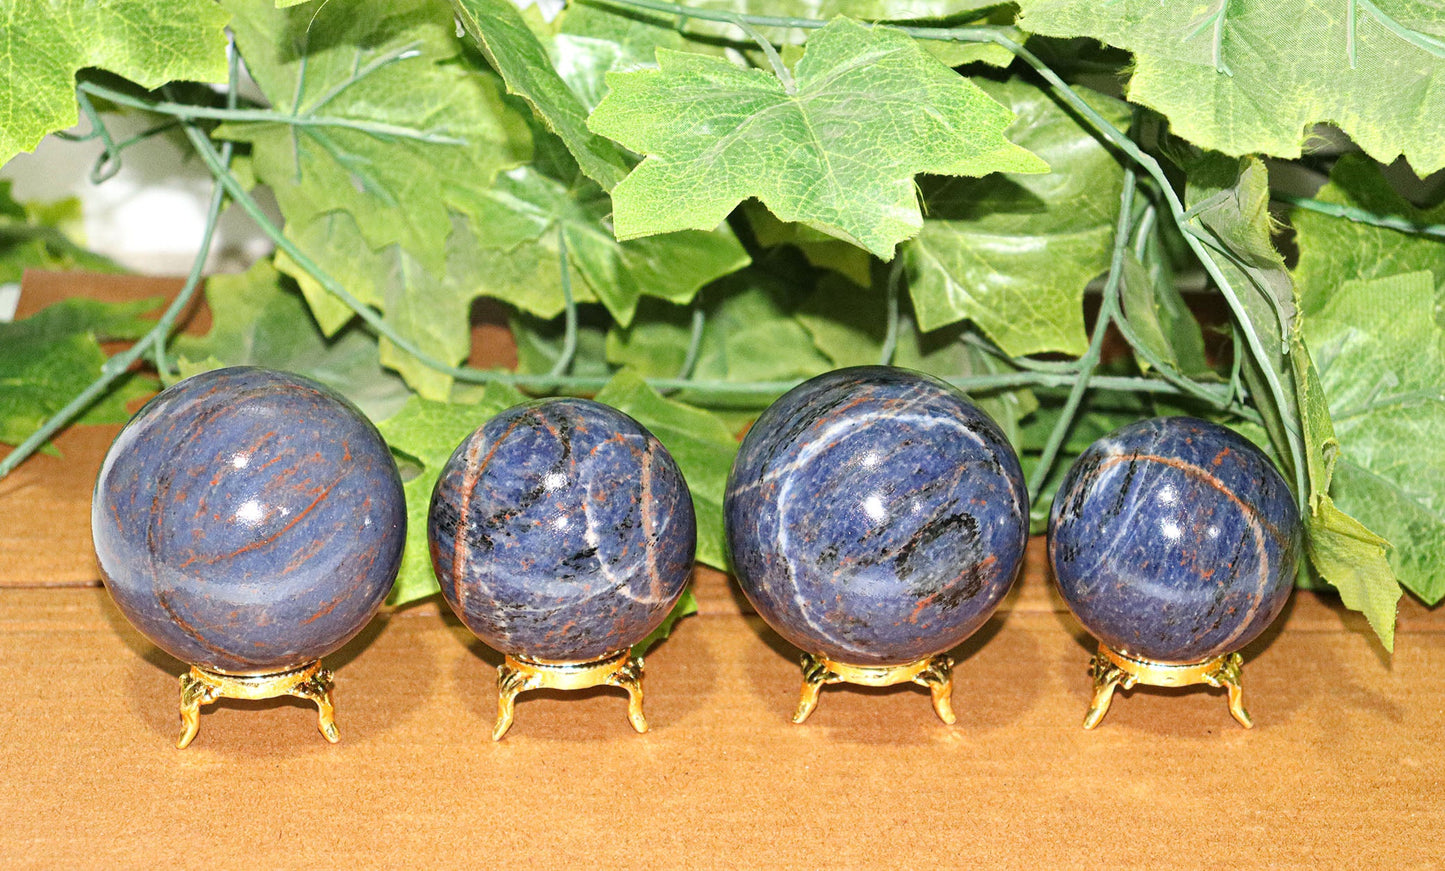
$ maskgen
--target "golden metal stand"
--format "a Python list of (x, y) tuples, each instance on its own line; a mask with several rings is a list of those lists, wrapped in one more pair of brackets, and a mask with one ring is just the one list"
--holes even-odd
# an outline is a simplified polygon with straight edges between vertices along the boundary
[(535, 689), (575, 690), (605, 685), (622, 688), (629, 693), (628, 719), (638, 733), (646, 732), (648, 728), (643, 712), (643, 660), (630, 655), (629, 649), (588, 662), (551, 661), (508, 655), (498, 669), (498, 716), (492, 735), (494, 741), (498, 741), (506, 734), (513, 722), (515, 697), (522, 692)]
[(271, 674), (241, 675), (212, 671), (193, 665), (188, 673), (179, 677), (181, 691), (180, 712), (183, 728), (177, 743), (178, 750), (187, 747), (199, 732), (200, 706), (212, 703), (221, 698), (257, 700), (288, 696), (312, 700), (318, 708), (318, 729), (331, 744), (339, 741), (339, 733), (334, 721), (334, 707), (330, 696), (334, 677), (318, 660), (298, 668)]
[(1155, 686), (1176, 687), (1200, 684), (1227, 688), (1230, 714), (1245, 728), (1252, 728), (1252, 721), (1243, 704), (1241, 678), (1242, 656), (1236, 652), (1195, 663), (1178, 664), (1160, 663), (1128, 655), (1112, 649), (1101, 642), (1097, 654), (1091, 659), (1091, 671), (1094, 681), (1094, 695), (1083, 724), (1085, 729), (1093, 729), (1101, 722), (1108, 710), (1116, 687), (1129, 689), (1138, 684)]
[(951, 704), (953, 658), (945, 653), (897, 666), (857, 666), (836, 662), (825, 656), (805, 653), (801, 659), (803, 682), (799, 704), (793, 717), (793, 723), (802, 724), (817, 707), (821, 689), (826, 684), (843, 682), (869, 686), (887, 686), (910, 682), (929, 687), (935, 712), (944, 723), (952, 725), (956, 720)]

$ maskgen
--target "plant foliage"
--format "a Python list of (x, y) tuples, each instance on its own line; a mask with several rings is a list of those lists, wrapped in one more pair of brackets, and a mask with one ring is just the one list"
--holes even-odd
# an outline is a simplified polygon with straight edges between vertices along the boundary
[[(218, 322), (210, 336), (167, 343), (169, 320), (141, 329), (126, 311), (80, 316), (68, 306), (0, 331), (0, 438), (38, 441), (100, 394), (95, 413), (114, 417), (124, 396), (95, 341), (121, 323), (168, 380), (206, 366), (248, 362), (301, 370), (337, 386), (372, 410), (406, 470), (411, 536), (394, 604), (435, 592), (423, 531), (432, 481), (458, 441), (492, 414), (530, 395), (590, 394), (635, 416), (670, 448), (691, 484), (699, 520), (699, 560), (725, 568), (720, 502), (737, 435), (772, 400), (802, 379), (839, 366), (888, 362), (939, 374), (965, 389), (998, 421), (1020, 452), (1029, 478), (1036, 531), (1066, 465), (1094, 439), (1140, 416), (1188, 413), (1233, 425), (1275, 456), (1307, 518), (1309, 567), (1300, 580), (1332, 583), (1390, 647), (1402, 588), (1433, 605), (1445, 592), (1445, 209), (1408, 176), (1445, 167), (1445, 20), (1437, 4), (1415, 0), (1159, 3), (1154, 0), (1021, 0), (1017, 8), (962, 0), (835, 2), (780, 0), (572, 0), (552, 19), (511, 0), (58, 2), (11, 5), (0, 48), (0, 159), (84, 114), (112, 169), (127, 145), (109, 138), (106, 112), (138, 112), (180, 129), (227, 199), (248, 212), (279, 247), (275, 257), (207, 289)], [(81, 256), (3, 192), (0, 228), (13, 269)], [(472, 369), (474, 300), (499, 301), (517, 344), (515, 369)], [(183, 85), (226, 80), (224, 24), (263, 96)], [(273, 224), (252, 193), (269, 187), (285, 220)], [(1389, 181), (1380, 163), (1407, 159)], [(1275, 173), (1265, 157), (1296, 164)], [(93, 381), (86, 403), (68, 401)]]

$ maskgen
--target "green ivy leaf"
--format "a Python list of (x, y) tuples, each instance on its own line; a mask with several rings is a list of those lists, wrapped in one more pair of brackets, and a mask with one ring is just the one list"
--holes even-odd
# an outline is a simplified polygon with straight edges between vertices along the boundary
[(242, 275), (216, 275), (207, 280), (206, 297), (213, 316), (213, 326), (205, 337), (179, 336), (171, 343), (184, 377), (221, 366), (254, 365), (294, 372), (320, 381), (351, 399), (374, 421), (393, 415), (411, 395), (401, 379), (381, 368), (376, 341), (356, 324), (329, 338), (322, 336), (299, 292), (264, 259)]
[(0, 284), (20, 282), (26, 269), (57, 270), (79, 269), (108, 273), (124, 271), (111, 260), (89, 251), (71, 239), (70, 233), (83, 231), (79, 199), (67, 198), (44, 204), (21, 204), (12, 197), (12, 181), (0, 179)]
[(1406, 0), (1286, 0), (1254, 4), (1217, 0), (1193, 3), (1162, 3), (1157, 0), (1021, 0), (1021, 25), (1032, 32), (1056, 36), (1089, 36), (1135, 53), (1135, 69), (1128, 87), (1128, 99), (1163, 112), (1175, 132), (1199, 145), (1233, 155), (1264, 153), (1281, 157), (1299, 157), (1311, 127), (1318, 122), (1336, 123), (1371, 156), (1387, 164), (1403, 153), (1422, 176), (1445, 166), (1445, 58), (1445, 23), (1436, 4)]
[(264, 0), (224, 0), (235, 16), (232, 26), (250, 71), (276, 109), (326, 124), (232, 123), (221, 126), (216, 135), (252, 143), (254, 173), (273, 189), (289, 226), (302, 227), (336, 211), (347, 211), (372, 249), (398, 243), (425, 268), (440, 270), (444, 264), (452, 210), (465, 210), (467, 191), (486, 189), (499, 169), (517, 165), (529, 156), (530, 137), (523, 118), (503, 104), (496, 79), (454, 60), (464, 48), (455, 37), (449, 7), (441, 0), (404, 0), (383, 4), (352, 0), (331, 0), (314, 8), (279, 10)]
[[(1429, 389), (1432, 375), (1439, 386), (1440, 337), (1445, 327), (1445, 242), (1299, 209), (1291, 215), (1301, 256), (1294, 275), (1300, 292), (1304, 332), (1318, 357), (1330, 408), (1340, 415), (1338, 439), (1334, 426), (1325, 431), (1330, 452), (1333, 501), (1319, 509), (1324, 518), (1348, 511), (1369, 521), (1383, 538), (1346, 516), (1327, 543), (1342, 554), (1333, 560), (1343, 594), (1346, 583), (1359, 588), (1353, 597), (1374, 605), (1379, 616), (1371, 624), (1393, 630), (1393, 610), (1401, 582), (1428, 602), (1441, 596), (1441, 484), (1439, 475), (1440, 394), (1409, 398), (1411, 384)], [(1347, 154), (1337, 161), (1317, 199), (1426, 224), (1445, 221), (1445, 206), (1418, 210), (1396, 195), (1376, 165), (1362, 156)], [(1388, 405), (1403, 396), (1408, 400), (1398, 408)], [(1321, 541), (1330, 530), (1316, 530)]]
[[(1192, 214), (1190, 226), (1213, 252), (1213, 258), (1241, 302), (1244, 318), (1235, 328), (1253, 332), (1259, 339), (1264, 359), (1248, 352), (1242, 370), (1278, 456), (1288, 461), (1291, 457), (1287, 432), (1298, 429), (1301, 410), (1294, 388), (1293, 365), (1288, 355), (1298, 310), (1294, 286), (1280, 254), (1272, 244), (1267, 169), (1258, 158), (1229, 158), (1216, 154), (1203, 154), (1185, 162), (1188, 179), (1185, 201)], [(1283, 408), (1276, 403), (1265, 379), (1268, 371), (1282, 388)]]
[(1437, 290), (1430, 272), (1420, 271), (1381, 278), (1345, 281), (1304, 321), (1303, 331), (1317, 366), (1339, 450), (1329, 494), (1340, 509), (1366, 521), (1373, 530), (1393, 545), (1388, 562), (1399, 582), (1433, 606), (1445, 597), (1445, 327), (1436, 322), (1436, 313), (1445, 303), (1445, 291)]
[(441, 471), (457, 446), (478, 427), (503, 410), (527, 399), (510, 386), (490, 382), (475, 403), (448, 403), (413, 397), (393, 416), (381, 422), (378, 428), (393, 450), (401, 456), (405, 470), (416, 473), (404, 483), (407, 511), (407, 537), (400, 570), (388, 600), (390, 605), (402, 605), (440, 592), (430, 558), (428, 542), (428, 514), (431, 495)]
[(1338, 590), (1342, 601), (1348, 608), (1364, 613), (1386, 650), (1393, 651), (1397, 603), (1401, 595), (1400, 586), (1388, 561), (1389, 543), (1337, 508), (1328, 495), (1322, 497), (1308, 523), (1308, 552), (1312, 565)]
[[(1111, 152), (1076, 118), (1037, 86), (1016, 78), (1003, 83), (980, 81), (980, 88), (1014, 112), (1016, 119), (1005, 132), (1009, 139), (1043, 158), (1054, 169), (1050, 174), (993, 176), (986, 179), (932, 179), (923, 184), (928, 217), (920, 234), (902, 249), (919, 326), (928, 331), (966, 318), (972, 320), (1009, 354), (1020, 355), (1051, 351), (1081, 354), (1086, 348), (1082, 301), (1085, 285), (1108, 268), (1124, 172)], [(1079, 88), (1087, 102), (1113, 123), (1126, 124), (1130, 113), (1125, 103)]]
[[(1301, 295), (1301, 305), (1306, 314), (1324, 305), (1335, 287), (1347, 280), (1366, 280), (1420, 270), (1430, 270), (1436, 287), (1445, 287), (1445, 240), (1435, 237), (1410, 234), (1297, 208), (1290, 214), (1300, 252), (1299, 261), (1293, 274)], [(1420, 225), (1445, 224), (1445, 202), (1430, 209), (1418, 209), (1396, 194), (1376, 164), (1360, 154), (1343, 154), (1331, 170), (1330, 181), (1314, 197), (1319, 200), (1384, 215), (1395, 215)]]
[[(991, 0), (696, 0), (687, 4), (697, 8), (741, 14), (830, 20), (839, 16), (847, 16), (855, 20), (886, 23), (894, 22), (918, 25), (932, 22), (953, 24), (972, 23), (982, 11), (999, 6)], [(688, 34), (739, 39), (739, 30), (732, 24), (690, 18), (684, 25)], [(775, 42), (786, 45), (800, 44), (817, 32), (800, 28), (760, 27), (759, 32)]]
[[(430, 269), (408, 249), (396, 244), (373, 251), (349, 212), (334, 212), (301, 226), (288, 229), (289, 236), (327, 273), (362, 303), (381, 310), (387, 322), (420, 349), (453, 365), (464, 360), (470, 349), (469, 313), (471, 301), (480, 293), (471, 270), (478, 250), (468, 221), (454, 213), (446, 243), (446, 264), (442, 270)], [(396, 370), (412, 388), (429, 399), (449, 399), (453, 380), (449, 374), (438, 371), (383, 337), (379, 342), (380, 364)], [(287, 256), (278, 253), (276, 267), (296, 279), (322, 329), (329, 335), (351, 320), (355, 314)]]
[(860, 286), (869, 286), (872, 280), (873, 257), (867, 252), (850, 243), (816, 230), (804, 224), (783, 222), (755, 200), (748, 200), (741, 207), (758, 244), (767, 247), (790, 245), (796, 247), (813, 266), (837, 272)]
[(686, 304), (704, 284), (748, 265), (750, 258), (727, 226), (707, 231), (685, 231), (619, 243), (610, 226), (611, 201), (604, 191), (582, 178), (567, 184), (526, 166), (501, 175), (490, 189), (472, 201), (472, 210), (489, 233), (478, 235), (478, 243), (487, 250), (474, 255), (479, 292), (502, 300), (539, 317), (551, 318), (564, 309), (557, 235), (565, 237), (574, 299), (580, 302), (601, 301), (621, 325), (631, 321), (640, 297), (649, 296)]
[(887, 260), (897, 243), (916, 234), (923, 224), (912, 177), (919, 173), (980, 175), (995, 171), (1046, 171), (1045, 163), (1003, 137), (1012, 114), (922, 50), (910, 36), (884, 27), (869, 27), (840, 17), (812, 36), (790, 82), (762, 70), (741, 69), (720, 58), (658, 49), (659, 69), (609, 75), (610, 91), (589, 118), (590, 128), (648, 156), (613, 192), (616, 233), (622, 239), (677, 230), (715, 228), (740, 201), (755, 195), (784, 221), (799, 221), (860, 245)]
[[(1121, 279), (1121, 300), (1125, 317), (1145, 347), (1166, 365), (1188, 377), (1200, 380), (1216, 380), (1217, 376), (1207, 362), (1202, 330), (1172, 280), (1172, 276), (1163, 263), (1156, 261), (1154, 269), (1147, 267), (1132, 251), (1125, 254)], [(1139, 367), (1147, 372), (1149, 364), (1143, 359), (1139, 359)]]
[(676, 27), (676, 19), (660, 16), (645, 10), (574, 3), (563, 14), (558, 31), (552, 40), (550, 53), (554, 67), (582, 103), (584, 114), (591, 111), (607, 93), (606, 73), (655, 67), (656, 48), (701, 50), (707, 48), (705, 43), (690, 42)]
[[(21, 321), (0, 323), (0, 442), (17, 445), (98, 379), (107, 359), (97, 340), (135, 340), (146, 334), (155, 323), (140, 316), (158, 308), (162, 300), (155, 298), (122, 303), (105, 303), (89, 299), (77, 298), (60, 301)], [(122, 376), (114, 387), (83, 412), (77, 423), (119, 423), (130, 419), (126, 404), (155, 390), (155, 379), (133, 374)]]
[(539, 119), (564, 142), (584, 173), (608, 191), (627, 174), (630, 164), (622, 151), (613, 143), (589, 131), (586, 124), (587, 108), (554, 68), (546, 50), (513, 4), (507, 0), (452, 0), (458, 17), (506, 84), (508, 92), (519, 96), (528, 102)]
[(698, 527), (697, 560), (726, 571), (722, 508), (726, 480), (738, 445), (728, 428), (716, 417), (703, 410), (663, 397), (646, 384), (636, 372), (621, 371), (597, 394), (596, 399), (630, 415), (640, 422), (662, 442), (679, 466), (691, 491)]
[(78, 116), (75, 92), (77, 70), (100, 67), (151, 89), (175, 80), (224, 81), (227, 76), (225, 25), (229, 16), (209, 0), (51, 0), (5, 2), (0, 30), (0, 96), (0, 164), (7, 163), (17, 152), (33, 150), (45, 134), (77, 124)]

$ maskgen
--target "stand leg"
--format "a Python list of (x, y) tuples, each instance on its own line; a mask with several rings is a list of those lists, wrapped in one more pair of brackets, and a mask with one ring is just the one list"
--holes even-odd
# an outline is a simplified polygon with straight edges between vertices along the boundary
[(1133, 684), (1130, 676), (1101, 654), (1096, 654), (1090, 664), (1094, 679), (1094, 694), (1083, 724), (1085, 729), (1095, 729), (1107, 713), (1116, 687), (1122, 682), (1126, 689)]
[(1223, 686), (1227, 689), (1229, 710), (1234, 719), (1246, 728), (1252, 728), (1252, 720), (1244, 706), (1242, 698), (1242, 655), (1235, 653), (1227, 657), (1221, 664), (1217, 671), (1206, 677), (1206, 682), (1215, 687)]
[(609, 677), (607, 684), (625, 689), (629, 695), (628, 718), (634, 729), (639, 733), (645, 733), (648, 729), (643, 710), (643, 691), (641, 682), (643, 663), (640, 658), (634, 657), (629, 659), (626, 665)]
[(213, 702), (216, 698), (212, 687), (196, 678), (189, 672), (180, 676), (179, 681), (181, 690), (180, 715), (182, 722), (182, 731), (176, 745), (178, 749), (184, 749), (195, 739), (199, 729), (200, 707)]
[(818, 705), (820, 692), (824, 684), (831, 678), (836, 679), (821, 659), (805, 652), (801, 659), (803, 679), (799, 703), (792, 719), (794, 724), (801, 724), (811, 715)]
[(493, 741), (499, 741), (508, 731), (514, 720), (514, 704), (517, 694), (531, 687), (528, 676), (504, 662), (498, 669), (498, 714), (492, 735)]
[(951, 705), (952, 681), (952, 670), (954, 663), (952, 657), (945, 654), (934, 657), (929, 663), (927, 668), (914, 679), (915, 683), (928, 687), (930, 691), (933, 707), (937, 715), (945, 724), (952, 725), (956, 723), (956, 718)]
[(331, 697), (331, 691), (333, 687), (333, 675), (328, 669), (321, 668), (305, 681), (292, 688), (289, 694), (295, 697), (310, 700), (315, 703), (318, 709), (318, 729), (329, 743), (339, 743), (339, 732), (334, 719), (334, 707)]

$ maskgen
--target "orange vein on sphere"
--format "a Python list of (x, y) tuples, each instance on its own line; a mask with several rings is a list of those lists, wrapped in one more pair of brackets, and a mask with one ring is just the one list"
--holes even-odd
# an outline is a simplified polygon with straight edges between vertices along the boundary
[(302, 625), (308, 625), (321, 618), (331, 613), (349, 595), (349, 591), (343, 593), (339, 596), (328, 603), (310, 617), (302, 621)]
[(460, 497), (458, 525), (454, 535), (454, 547), (452, 575), (459, 604), (465, 612), (467, 596), (467, 585), (459, 581), (465, 577), (465, 567), (469, 559), (470, 551), (466, 533), (470, 514), (469, 508), (473, 493), (481, 475), (500, 447), (523, 421), (524, 415), (514, 420), (491, 446), (484, 457), (478, 463), (478, 456), (486, 442), (485, 438), (478, 439), (468, 448)]
[(170, 603), (167, 595), (158, 591), (156, 597), (157, 602), (172, 620), (177, 627), (203, 648), (214, 654), (224, 657), (231, 657), (230, 652), (218, 646), (206, 639), (196, 627), (192, 625), (180, 615)]
[(1263, 519), (1254, 507), (1244, 502), (1221, 481), (1199, 466), (1174, 458), (1150, 454), (1122, 454), (1107, 458), (1100, 466), (1100, 472), (1122, 462), (1138, 459), (1156, 462), (1176, 469), (1209, 485), (1237, 506), (1247, 521), (1256, 543), (1259, 578), (1256, 593), (1250, 597), (1250, 606), (1244, 620), (1238, 622), (1236, 630), (1222, 644), (1227, 647), (1240, 637), (1252, 622), (1268, 585), (1268, 558), (1265, 550), (1264, 533), (1266, 529), (1283, 549), (1287, 544), (1277, 528)]
[(230, 559), (255, 549), (268, 545), (291, 529), (305, 517), (319, 504), (325, 500), (337, 482), (333, 482), (325, 487), (312, 501), (307, 507), (300, 512), (284, 526), (266, 538), (254, 541), (230, 553), (203, 560), (198, 556), (193, 556), (180, 564), (177, 568), (184, 568), (198, 561), (213, 564), (223, 559)]

